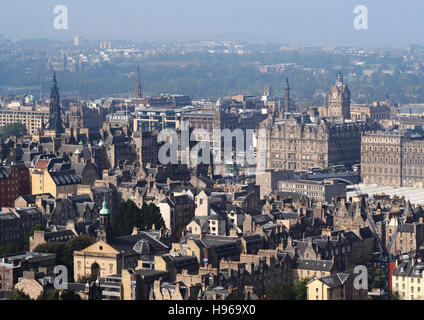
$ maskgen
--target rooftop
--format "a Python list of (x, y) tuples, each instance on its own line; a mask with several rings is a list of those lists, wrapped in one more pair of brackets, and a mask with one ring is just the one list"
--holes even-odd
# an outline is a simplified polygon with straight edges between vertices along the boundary
[[(400, 197), (405, 197), (405, 200), (409, 201), (413, 204), (420, 205), (424, 205), (424, 189), (419, 188), (405, 187), (377, 186), (379, 185), (373, 184), (369, 185), (359, 184), (358, 187), (362, 194), (367, 194), (371, 197), (383, 194), (392, 197), (396, 195)], [(347, 198), (356, 196), (356, 192), (348, 186), (347, 189)]]

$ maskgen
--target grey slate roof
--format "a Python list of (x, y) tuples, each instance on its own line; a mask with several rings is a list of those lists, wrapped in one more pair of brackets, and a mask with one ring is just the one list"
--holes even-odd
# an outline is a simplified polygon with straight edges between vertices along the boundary
[(45, 240), (48, 242), (65, 241), (76, 236), (74, 232), (72, 230), (68, 229), (67, 230), (51, 232), (46, 232), (45, 235)]
[(298, 269), (320, 271), (330, 272), (334, 266), (334, 262), (330, 260), (321, 260), (301, 259), (297, 259), (295, 266)]
[(398, 276), (407, 277), (422, 278), (422, 273), (424, 270), (424, 263), (420, 262), (416, 262), (413, 266), (412, 259), (400, 262), (393, 272), (393, 276)]
[(327, 285), (328, 287), (333, 288), (341, 286), (351, 277), (353, 276), (353, 273), (351, 272), (340, 272), (342, 273), (338, 273), (328, 276), (324, 277), (318, 280), (320, 281)]

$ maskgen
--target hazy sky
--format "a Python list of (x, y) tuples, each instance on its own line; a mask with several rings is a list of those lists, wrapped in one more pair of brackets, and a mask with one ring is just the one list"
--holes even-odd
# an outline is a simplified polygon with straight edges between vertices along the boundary
[[(424, 0), (235, 0), (42, 0), (0, 0), (0, 34), (14, 38), (40, 38), (44, 37), (70, 39), (76, 34), (80, 34), (90, 39), (131, 39), (139, 41), (174, 41), (221, 39), (230, 39), (274, 41), (296, 45), (353, 46), (384, 46), (399, 47), (414, 43), (424, 44)], [(57, 5), (64, 5), (68, 8), (69, 18), (69, 30), (59, 31), (53, 28), (54, 13), (53, 8)], [(353, 26), (355, 15), (353, 11), (356, 5), (366, 5), (369, 11), (368, 30), (355, 30)]]

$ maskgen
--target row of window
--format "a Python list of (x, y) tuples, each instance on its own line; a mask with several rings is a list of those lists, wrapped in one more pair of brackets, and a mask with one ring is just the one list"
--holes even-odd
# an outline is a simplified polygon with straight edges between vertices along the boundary
[[(363, 146), (363, 151), (378, 152), (384, 152), (388, 153), (389, 151), (392, 153), (394, 152), (399, 153), (400, 151), (400, 147), (395, 147), (397, 148), (392, 147), (374, 146), (365, 146), (367, 145)], [(422, 154), (424, 149), (422, 148), (416, 148), (408, 147), (410, 148), (404, 147), (403, 149), (403, 153), (405, 153)]]

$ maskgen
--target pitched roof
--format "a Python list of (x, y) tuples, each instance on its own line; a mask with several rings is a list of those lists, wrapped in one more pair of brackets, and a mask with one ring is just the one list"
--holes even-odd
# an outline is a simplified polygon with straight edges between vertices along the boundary
[(320, 281), (327, 285), (328, 287), (333, 288), (341, 286), (351, 277), (353, 276), (353, 271), (348, 271), (350, 272), (344, 272), (338, 273), (331, 275), (318, 279)]
[(36, 169), (45, 170), (48, 166), (50, 162), (50, 159), (45, 160), (41, 159), (39, 160), (38, 160), (35, 166)]
[(130, 255), (137, 254), (133, 249), (137, 242), (144, 240), (148, 242), (151, 246), (152, 251), (151, 249), (150, 253), (169, 251), (169, 247), (164, 244), (158, 240), (152, 237), (146, 232), (139, 232), (138, 234), (119, 237), (113, 239), (108, 242), (108, 244), (118, 251), (120, 252), (124, 251), (124, 254)]
[(334, 266), (334, 262), (330, 260), (322, 260), (302, 259), (297, 259), (295, 266), (295, 268), (305, 270), (319, 271), (323, 271), (330, 272)]

